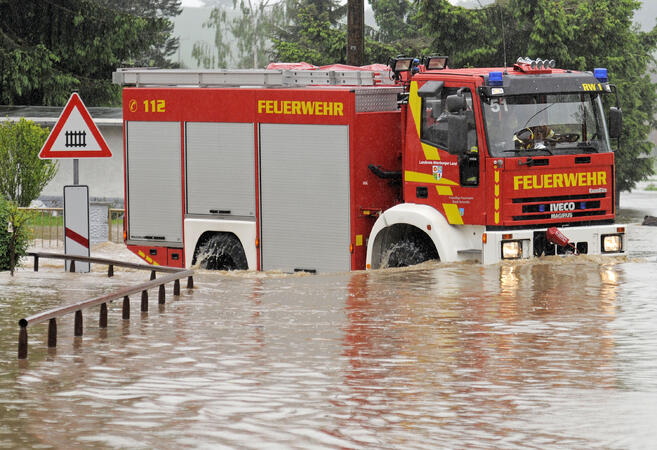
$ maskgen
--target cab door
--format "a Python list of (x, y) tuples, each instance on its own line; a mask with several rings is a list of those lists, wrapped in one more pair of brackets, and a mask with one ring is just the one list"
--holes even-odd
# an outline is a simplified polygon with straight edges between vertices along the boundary
[[(453, 80), (436, 81), (428, 80), (412, 82), (409, 98), (409, 108), (405, 156), (404, 185), (405, 201), (431, 205), (443, 214), (449, 223), (455, 225), (485, 223), (485, 210), (483, 206), (483, 161), (482, 157), (483, 129), (479, 102), (473, 81), (464, 82)], [(450, 151), (450, 129), (456, 122), (451, 118), (458, 115), (467, 123), (467, 129), (463, 136), (465, 151), (459, 154)], [(456, 111), (449, 111), (448, 104), (454, 105), (454, 95), (462, 101), (463, 107)]]

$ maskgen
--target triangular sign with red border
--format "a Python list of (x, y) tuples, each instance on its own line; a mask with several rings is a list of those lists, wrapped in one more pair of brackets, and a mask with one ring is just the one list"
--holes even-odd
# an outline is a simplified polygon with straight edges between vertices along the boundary
[(90, 115), (78, 94), (74, 92), (69, 99), (58, 120), (39, 153), (39, 158), (44, 159), (71, 158), (88, 158), (111, 157), (111, 152), (107, 144)]

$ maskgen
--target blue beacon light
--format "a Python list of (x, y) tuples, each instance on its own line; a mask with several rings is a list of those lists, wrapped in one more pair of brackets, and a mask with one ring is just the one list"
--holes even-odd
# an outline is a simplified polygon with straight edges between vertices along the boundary
[(489, 75), (488, 84), (491, 86), (503, 86), (503, 73), (498, 71), (494, 71), (496, 72), (490, 72)]
[(594, 75), (597, 80), (605, 84), (608, 80), (608, 70), (605, 68), (595, 68), (594, 71)]

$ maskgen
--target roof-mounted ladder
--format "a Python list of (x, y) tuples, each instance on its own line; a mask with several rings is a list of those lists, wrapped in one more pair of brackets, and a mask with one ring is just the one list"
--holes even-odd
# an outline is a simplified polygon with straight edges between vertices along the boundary
[(201, 87), (234, 86), (292, 87), (299, 86), (322, 85), (369, 86), (385, 84), (389, 85), (394, 84), (390, 72), (359, 71), (307, 70), (207, 70), (200, 71), (196, 70), (167, 69), (122, 68), (113, 73), (112, 80), (114, 84), (123, 85), (133, 85), (138, 87), (151, 86), (196, 86)]

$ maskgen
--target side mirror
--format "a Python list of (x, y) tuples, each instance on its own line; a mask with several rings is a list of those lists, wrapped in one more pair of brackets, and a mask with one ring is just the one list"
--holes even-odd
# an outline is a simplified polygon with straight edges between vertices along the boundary
[(467, 106), (465, 96), (457, 94), (447, 96), (446, 101), (446, 105), (448, 112), (453, 113), (458, 113), (466, 110)]
[[(468, 123), (466, 115), (450, 115), (448, 118), (448, 153), (453, 154), (462, 154), (466, 152), (467, 148)], [(447, 98), (449, 103), (449, 99), (451, 96)]]
[(616, 138), (620, 138), (622, 130), (622, 112), (619, 108), (615, 107), (611, 107), (609, 111), (609, 132), (610, 138), (614, 139)]

